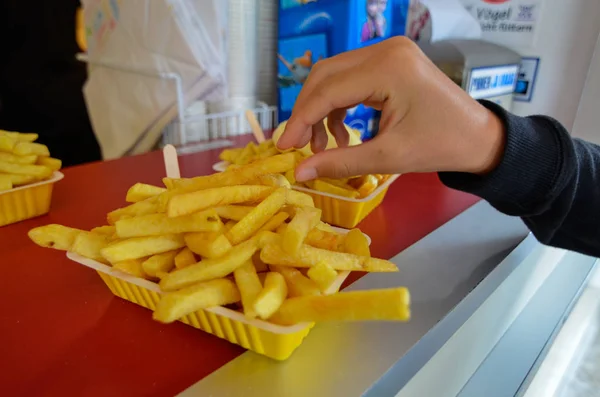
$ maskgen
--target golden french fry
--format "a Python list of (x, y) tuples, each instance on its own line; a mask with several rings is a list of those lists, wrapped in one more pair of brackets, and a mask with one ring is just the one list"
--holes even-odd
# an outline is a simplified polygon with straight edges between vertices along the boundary
[(28, 237), (36, 244), (42, 247), (60, 250), (69, 251), (73, 245), (75, 239), (79, 233), (83, 232), (83, 230), (68, 227), (56, 224), (50, 224), (44, 226), (33, 228), (28, 233)]
[(283, 275), (286, 282), (288, 291), (288, 296), (292, 297), (314, 295), (320, 295), (321, 293), (318, 285), (312, 280), (303, 275), (300, 271), (292, 267), (278, 266), (273, 266), (271, 269)]
[(130, 205), (126, 207), (115, 210), (107, 214), (107, 221), (110, 225), (114, 225), (118, 220), (127, 218), (136, 217), (149, 214), (158, 212), (157, 197), (152, 197), (147, 199)]
[(346, 234), (343, 245), (345, 252), (356, 255), (370, 257), (369, 243), (365, 235), (358, 229), (352, 229)]
[(171, 291), (186, 287), (195, 283), (205, 281), (221, 278), (229, 275), (251, 258), (258, 248), (258, 244), (257, 239), (251, 239), (230, 249), (224, 256), (214, 259), (206, 259), (194, 265), (181, 269), (176, 270), (170, 273), (161, 280), (159, 284), (160, 288), (164, 291)]
[(217, 231), (221, 230), (223, 226), (215, 211), (211, 209), (203, 212), (177, 217), (169, 217), (165, 214), (149, 214), (120, 220), (115, 223), (117, 235), (121, 238), (183, 233)]
[(226, 219), (232, 220), (237, 222), (247, 215), (254, 207), (249, 206), (235, 205), (225, 205), (227, 206), (215, 207), (215, 210), (221, 218)]
[(285, 252), (294, 255), (298, 252), (309, 232), (320, 222), (321, 214), (321, 210), (313, 207), (304, 207), (296, 210), (296, 214), (288, 225), (284, 233), (283, 232), (282, 246)]
[(232, 149), (224, 149), (219, 155), (219, 159), (230, 163), (235, 163), (235, 159), (239, 156), (243, 149), (241, 148), (236, 148)]
[(175, 257), (179, 251), (177, 250), (169, 251), (151, 256), (142, 263), (142, 266), (144, 273), (151, 277), (162, 278), (160, 275), (162, 273), (168, 273), (175, 265)]
[(270, 265), (277, 265), (297, 267), (311, 267), (316, 265), (321, 262), (325, 262), (337, 270), (361, 271), (372, 272), (397, 272), (398, 268), (391, 262), (385, 260), (354, 255), (352, 254), (331, 251), (313, 247), (306, 244), (302, 245), (296, 256), (288, 254), (278, 244), (268, 244), (261, 250), (261, 260)]
[(241, 185), (245, 184), (261, 175), (272, 173), (282, 173), (286, 171), (291, 170), (295, 167), (295, 157), (293, 153), (288, 153), (260, 160), (250, 164), (220, 173), (188, 179), (162, 179), (166, 186), (168, 182), (173, 185), (173, 189), (161, 195), (159, 202), (159, 209), (165, 210), (172, 197), (186, 193), (212, 188)]
[(199, 191), (178, 195), (171, 198), (168, 204), (167, 213), (169, 217), (173, 217), (185, 215), (204, 210), (211, 207), (257, 201), (262, 200), (271, 194), (274, 188), (263, 186), (258, 186), (246, 185), (244, 186), (231, 186), (201, 190)]
[(267, 149), (259, 153), (258, 152), (258, 157), (261, 158), (266, 158), (274, 156), (280, 153), (278, 151), (276, 147), (271, 147)]
[(284, 175), (285, 177), (291, 185), (295, 185), (296, 183), (295, 175), (294, 170), (290, 170), (284, 173)]
[(366, 175), (351, 181), (351, 186), (357, 190), (359, 194), (359, 197), (364, 198), (371, 194), (379, 185), (379, 181), (375, 175)]
[(238, 222), (231, 220), (224, 225), (224, 231), (226, 232), (230, 230)]
[(145, 260), (144, 258), (139, 258), (137, 259), (133, 259), (121, 261), (112, 265), (113, 269), (126, 273), (135, 277), (146, 278), (146, 275), (143, 269), (143, 264)]
[(0, 173), (16, 174), (21, 175), (26, 175), (33, 176), (40, 179), (45, 179), (51, 176), (53, 172), (50, 168), (43, 166), (38, 165), (20, 164), (5, 162), (0, 160)]
[(113, 264), (121, 261), (146, 257), (184, 247), (185, 243), (184, 239), (182, 235), (164, 235), (158, 236), (137, 237), (116, 242), (110, 244), (101, 251), (103, 257)]
[(49, 168), (53, 171), (57, 171), (61, 169), (62, 167), (62, 161), (56, 158), (40, 156), (37, 160), (36, 164), (45, 166)]
[(252, 257), (252, 262), (257, 272), (265, 272), (269, 271), (269, 267), (265, 263), (260, 260), (260, 252), (256, 252)]
[(17, 139), (7, 135), (0, 135), (0, 151), (12, 153), (18, 141)]
[(229, 241), (234, 245), (246, 240), (256, 233), (265, 223), (279, 211), (286, 201), (286, 188), (279, 188), (259, 204), (247, 215), (228, 231), (226, 235)]
[(142, 183), (137, 183), (128, 190), (126, 197), (126, 202), (134, 203), (145, 200), (151, 197), (157, 196), (162, 193), (166, 192), (165, 188)]
[(330, 183), (318, 179), (310, 182), (309, 186), (314, 190), (338, 196), (350, 198), (359, 198), (359, 193), (355, 190), (347, 189), (342, 187), (336, 186)]
[(289, 218), (289, 214), (286, 212), (280, 212), (276, 214), (263, 225), (258, 231), (259, 233), (264, 231), (268, 231), (270, 232), (275, 230), (281, 225)]
[(106, 260), (101, 253), (102, 248), (103, 249), (109, 244), (110, 240), (108, 236), (101, 234), (84, 231), (80, 231), (77, 235), (70, 249), (70, 251), (74, 252), (84, 257), (103, 263), (107, 263)]
[(110, 236), (112, 237), (116, 233), (116, 229), (115, 226), (107, 225), (109, 226), (102, 226), (94, 228), (89, 232), (100, 234)]
[(318, 285), (319, 289), (324, 293), (328, 290), (331, 285), (337, 280), (338, 274), (335, 269), (324, 262), (321, 262), (316, 265), (308, 269), (307, 276)]
[(33, 155), (49, 157), (50, 153), (47, 146), (39, 143), (32, 142), (18, 141), (14, 147), (13, 152), (15, 154), (21, 156), (29, 155)]
[(153, 314), (153, 319), (163, 323), (171, 323), (191, 313), (207, 308), (235, 303), (240, 300), (240, 294), (237, 287), (231, 280), (225, 279), (218, 279), (200, 283), (178, 291), (165, 294), (161, 297)]
[(15, 139), (18, 141), (35, 142), (38, 138), (38, 134), (34, 133), (23, 133), (0, 130), (0, 136), (7, 136), (11, 138)]
[(221, 257), (230, 250), (232, 246), (228, 239), (220, 232), (200, 232), (196, 233), (188, 233), (184, 235), (185, 241), (190, 250), (204, 258), (208, 259)]
[(408, 321), (410, 317), (410, 297), (409, 292), (405, 287), (362, 291), (342, 292), (330, 295), (296, 297), (285, 301), (270, 321), (280, 324), (289, 325), (305, 322), (346, 321), (369, 321), (373, 320), (390, 321)]
[(279, 174), (268, 174), (260, 176), (249, 184), (254, 184), (275, 187), (280, 187), (291, 188), (291, 186), (287, 179), (283, 175)]
[(272, 316), (280, 307), (286, 298), (288, 293), (285, 279), (280, 273), (274, 272), (269, 272), (266, 276), (263, 288), (257, 297), (254, 303), (254, 310), (260, 318), (265, 320)]
[(7, 179), (11, 181), (13, 186), (19, 186), (29, 184), (34, 182), (37, 181), (37, 178), (33, 176), (27, 175), (10, 174), (6, 174), (0, 173), (0, 178), (3, 178)]
[(187, 247), (185, 247), (175, 256), (174, 260), (176, 269), (180, 269), (194, 264), (198, 262), (195, 257), (193, 252)]
[(333, 231), (325, 231), (317, 227), (309, 232), (304, 242), (306, 244), (318, 248), (320, 248), (332, 251), (342, 251), (343, 246), (345, 239), (345, 235), (337, 233)]
[(3, 161), (11, 163), (24, 164), (35, 164), (38, 158), (36, 155), (20, 156), (5, 152), (0, 152), (0, 161)]
[(11, 190), (13, 188), (13, 184), (12, 179), (9, 175), (0, 174), (0, 192), (5, 191)]
[(258, 239), (259, 248), (261, 249), (267, 245), (271, 244), (275, 244), (280, 245), (281, 243), (281, 236), (278, 234), (272, 232), (266, 231), (262, 231), (256, 235)]
[(300, 192), (293, 190), (287, 190), (287, 196), (286, 200), (287, 204), (292, 205), (299, 207), (314, 207), (314, 202), (311, 196), (305, 193)]
[(262, 285), (252, 261), (250, 260), (238, 268), (233, 273), (235, 282), (240, 292), (243, 309), (245, 316), (249, 318), (254, 318), (257, 316), (253, 306), (255, 301), (262, 289)]
[(320, 179), (320, 180), (329, 184), (348, 190), (353, 190), (354, 188), (350, 185), (348, 183), (349, 179), (345, 178), (341, 179), (321, 178)]

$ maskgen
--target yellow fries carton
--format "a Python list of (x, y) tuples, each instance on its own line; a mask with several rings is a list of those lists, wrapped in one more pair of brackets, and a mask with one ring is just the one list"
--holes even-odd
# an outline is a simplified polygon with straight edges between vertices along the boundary
[[(256, 319), (248, 319), (243, 313), (223, 307), (214, 307), (195, 312), (180, 319), (181, 322), (260, 354), (279, 360), (286, 360), (302, 342), (315, 323), (303, 323), (290, 326), (283, 326)], [(132, 276), (100, 263), (70, 252), (66, 256), (76, 262), (96, 270), (113, 294), (121, 298), (149, 309), (155, 310), (161, 294), (158, 284), (144, 279)], [(349, 272), (340, 272), (336, 280), (329, 288), (332, 292), (337, 291), (348, 276)]]
[(348, 229), (352, 229), (357, 225), (377, 207), (381, 204), (390, 186), (400, 175), (393, 175), (385, 182), (378, 187), (369, 195), (363, 198), (353, 198), (345, 197), (294, 185), (292, 189), (303, 192), (311, 196), (314, 201), (315, 207), (322, 210), (321, 220), (332, 225)]
[(63, 179), (64, 175), (60, 171), (55, 171), (50, 179), (0, 192), (0, 227), (32, 218), (48, 213), (50, 208), (53, 189), (55, 183)]

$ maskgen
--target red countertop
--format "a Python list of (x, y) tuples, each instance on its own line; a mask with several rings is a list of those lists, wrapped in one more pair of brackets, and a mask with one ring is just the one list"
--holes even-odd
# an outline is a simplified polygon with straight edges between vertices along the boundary
[[(180, 323), (163, 325), (153, 321), (148, 310), (114, 297), (95, 272), (68, 260), (63, 252), (40, 248), (29, 241), (26, 233), (31, 228), (50, 223), (56, 223), (86, 229), (105, 224), (105, 213), (127, 204), (124, 200), (127, 189), (136, 182), (159, 184), (164, 172), (161, 152), (154, 152), (149, 154), (64, 169), (65, 179), (56, 185), (51, 213), (45, 216), (0, 228), (0, 259), (2, 274), (0, 281), (0, 354), (1, 360), (0, 383), (6, 395), (83, 396), (170, 396), (180, 392), (244, 352), (242, 348)], [(390, 258), (454, 217), (475, 203), (478, 198), (443, 187), (435, 174), (402, 175), (391, 187), (382, 205), (358, 226), (372, 238), (372, 254), (377, 257)], [(180, 156), (181, 176), (193, 176), (211, 173), (220, 150)], [(354, 274), (351, 280), (356, 280), (361, 274)]]

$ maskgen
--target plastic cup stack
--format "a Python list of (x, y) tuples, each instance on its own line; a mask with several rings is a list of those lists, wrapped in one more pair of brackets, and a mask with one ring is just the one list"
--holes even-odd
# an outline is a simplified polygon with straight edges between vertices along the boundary
[(257, 95), (259, 100), (270, 105), (275, 105), (277, 102), (277, 37), (278, 12), (278, 0), (258, 0), (258, 39), (257, 37), (259, 51), (258, 56), (258, 76), (258, 88)]

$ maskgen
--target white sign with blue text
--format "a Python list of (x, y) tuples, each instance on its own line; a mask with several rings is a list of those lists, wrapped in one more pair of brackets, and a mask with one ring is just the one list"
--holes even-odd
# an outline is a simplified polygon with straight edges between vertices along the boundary
[(517, 78), (517, 74), (519, 69), (519, 65), (508, 65), (504, 66), (487, 67), (472, 69), (469, 80), (468, 93), (475, 99), (488, 99), (504, 95), (513, 94)]
[(482, 38), (485, 40), (510, 47), (517, 47), (521, 48), (534, 46), (536, 28), (541, 17), (543, 0), (461, 0), (463, 5), (480, 24), (482, 31)]

